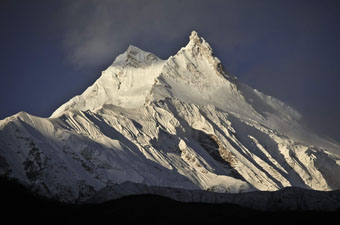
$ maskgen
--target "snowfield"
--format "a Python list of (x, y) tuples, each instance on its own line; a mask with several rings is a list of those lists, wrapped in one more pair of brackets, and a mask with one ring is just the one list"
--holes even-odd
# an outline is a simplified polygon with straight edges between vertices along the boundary
[[(14, 178), (40, 194), (67, 202), (75, 202), (84, 201), (92, 198), (110, 187), (128, 182), (135, 185), (136, 191), (142, 184), (147, 186), (234, 193), (256, 191), (273, 191), (292, 186), (316, 190), (327, 191), (340, 189), (340, 145), (321, 138), (304, 128), (299, 122), (300, 114), (280, 101), (264, 94), (240, 82), (233, 75), (225, 73), (221, 62), (214, 56), (210, 45), (193, 30), (188, 45), (180, 49), (176, 55), (163, 60), (132, 45), (107, 68), (93, 85), (61, 106), (48, 118), (41, 118), (22, 112), (0, 121), (0, 175)], [(130, 194), (134, 186), (130, 184), (125, 194)], [(115, 196), (102, 194), (107, 200)]]

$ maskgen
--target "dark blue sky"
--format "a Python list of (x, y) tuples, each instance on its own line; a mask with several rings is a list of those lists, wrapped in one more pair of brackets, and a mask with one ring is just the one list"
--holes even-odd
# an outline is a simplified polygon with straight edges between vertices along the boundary
[(199, 1), (125, 0), (120, 1), (90, 0), (71, 1), (67, 0), (17, 0), (1, 0), (0, 5), (0, 72), (1, 76), (0, 91), (0, 119), (21, 111), (46, 118), (60, 105), (86, 89), (114, 59), (118, 54), (123, 52), (130, 43), (153, 53), (164, 59), (174, 54), (187, 43), (190, 32), (194, 29), (209, 42), (227, 70), (238, 77), (242, 81), (263, 92), (285, 101), (303, 114), (305, 123), (320, 134), (327, 135), (340, 141), (340, 84), (340, 1), (298, 1), (246, 0), (222, 1), (215, 0)]

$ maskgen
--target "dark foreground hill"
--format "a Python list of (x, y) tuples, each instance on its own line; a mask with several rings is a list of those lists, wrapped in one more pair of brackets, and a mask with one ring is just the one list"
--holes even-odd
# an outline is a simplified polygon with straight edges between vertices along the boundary
[(109, 224), (179, 224), (183, 223), (190, 224), (201, 224), (202, 222), (208, 224), (225, 224), (230, 221), (271, 221), (288, 221), (315, 222), (316, 220), (329, 221), (333, 219), (340, 220), (340, 210), (331, 212), (321, 211), (305, 211), (301, 210), (289, 211), (274, 211), (274, 212), (254, 210), (232, 204), (189, 203), (179, 202), (165, 197), (154, 195), (135, 195), (129, 196), (99, 204), (68, 204), (45, 198), (34, 194), (17, 182), (2, 178), (0, 180), (1, 218), (6, 219), (10, 218), (12, 222), (18, 220), (29, 222), (49, 224), (55, 222), (59, 224), (71, 223), (94, 224), (98, 222), (109, 221)]

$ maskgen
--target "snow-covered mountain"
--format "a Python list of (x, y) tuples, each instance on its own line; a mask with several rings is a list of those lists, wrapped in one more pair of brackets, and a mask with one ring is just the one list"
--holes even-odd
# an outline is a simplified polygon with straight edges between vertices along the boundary
[(225, 72), (221, 63), (214, 55), (210, 45), (193, 30), (190, 36), (188, 44), (166, 60), (162, 60), (153, 54), (130, 45), (101, 75), (93, 85), (61, 106), (48, 118), (41, 118), (22, 112), (0, 121), (0, 174), (17, 180), (43, 195), (71, 202), (89, 199), (106, 188), (121, 184), (136, 184), (136, 190), (141, 185), (192, 190), (205, 190), (234, 193), (258, 190), (276, 190), (292, 186), (324, 191), (340, 189), (340, 146), (313, 134), (300, 125), (298, 112), (276, 99), (266, 95), (238, 81), (237, 78)]

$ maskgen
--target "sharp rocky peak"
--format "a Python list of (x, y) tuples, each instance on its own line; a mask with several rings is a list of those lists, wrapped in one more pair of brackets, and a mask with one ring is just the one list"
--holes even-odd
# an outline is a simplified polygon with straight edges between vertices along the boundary
[(206, 42), (204, 38), (199, 36), (197, 32), (196, 31), (192, 31), (190, 36), (189, 37), (189, 42), (184, 49), (189, 50), (190, 50), (194, 53), (201, 53), (207, 56), (211, 56), (213, 53), (212, 49), (209, 44), (210, 43)]
[(193, 30), (191, 33), (190, 37), (189, 35), (189, 40), (194, 42), (197, 43), (201, 43), (202, 42), (202, 38), (199, 36), (197, 32)]
[(208, 42), (195, 31), (192, 31), (190, 36), (189, 37), (189, 43), (177, 53), (181, 54), (185, 51), (192, 59), (196, 59), (200, 57), (205, 58), (215, 69), (220, 75), (228, 79), (229, 80), (236, 80), (236, 77), (227, 74), (220, 60), (216, 57), (215, 56), (211, 47)]

